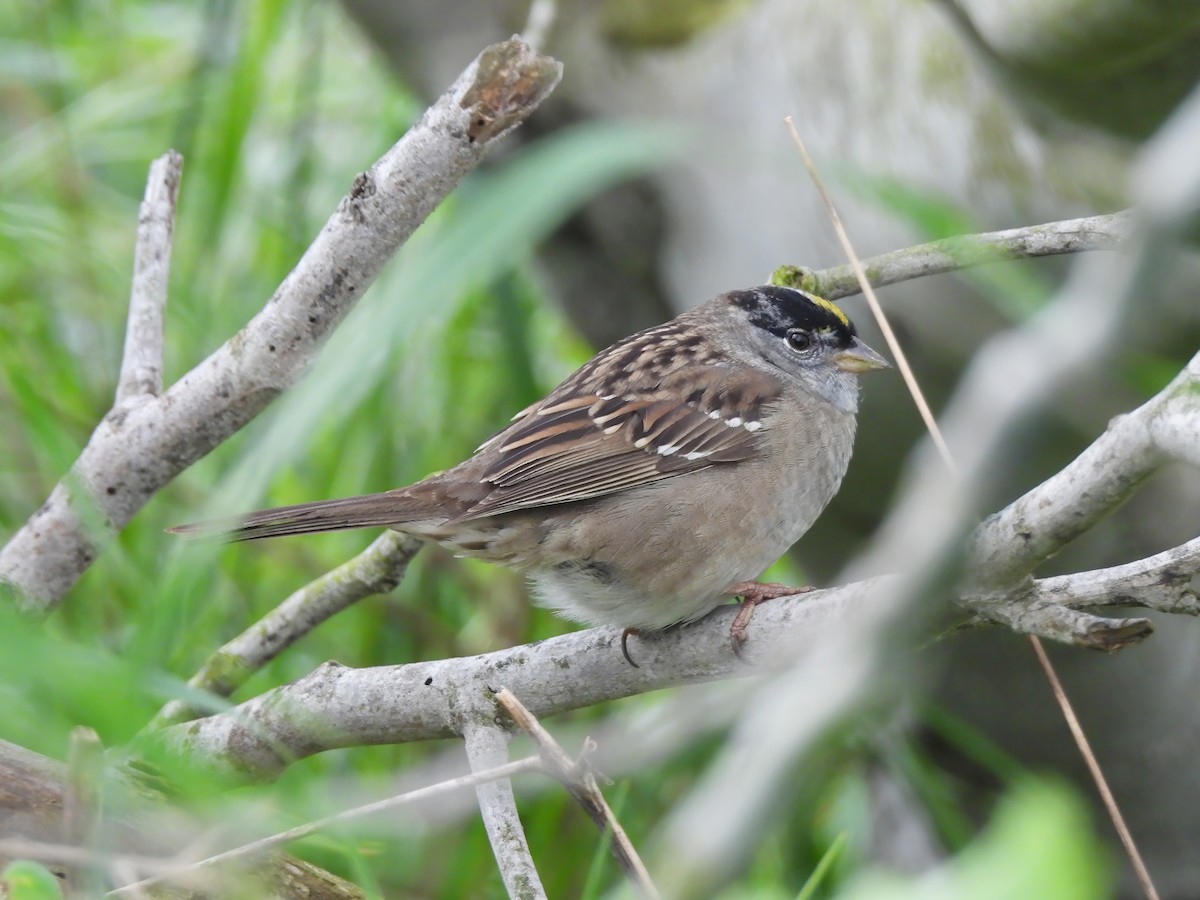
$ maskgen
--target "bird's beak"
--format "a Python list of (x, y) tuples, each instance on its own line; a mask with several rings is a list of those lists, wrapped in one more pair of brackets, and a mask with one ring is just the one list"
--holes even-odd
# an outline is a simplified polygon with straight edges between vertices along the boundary
[(856, 374), (860, 374), (874, 370), (891, 368), (890, 363), (883, 357), (855, 336), (850, 347), (835, 354), (833, 360), (836, 366), (844, 371)]

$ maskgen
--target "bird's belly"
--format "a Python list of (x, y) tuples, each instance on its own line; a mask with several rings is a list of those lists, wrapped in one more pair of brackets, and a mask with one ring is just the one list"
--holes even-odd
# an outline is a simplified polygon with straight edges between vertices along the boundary
[(699, 618), (723, 601), (731, 584), (756, 578), (809, 529), (836, 491), (848, 463), (852, 435), (834, 452), (824, 454), (799, 446), (795, 465), (780, 471), (751, 461), (668, 479), (638, 490), (634, 496), (622, 495), (593, 501), (592, 514), (571, 519), (567, 511), (546, 540), (552, 561), (529, 572), (539, 601), (569, 618), (593, 624), (608, 624), (651, 630)]

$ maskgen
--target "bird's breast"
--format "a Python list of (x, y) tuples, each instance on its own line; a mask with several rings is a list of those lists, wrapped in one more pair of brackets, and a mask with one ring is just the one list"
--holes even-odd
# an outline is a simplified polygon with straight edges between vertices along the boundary
[(569, 617), (594, 624), (654, 629), (698, 618), (723, 601), (727, 585), (756, 578), (808, 530), (837, 491), (848, 465), (854, 436), (854, 417), (831, 409), (820, 416), (766, 430), (764, 439), (772, 442), (759, 457), (732, 464), (722, 464), (560, 510), (543, 546), (546, 561), (531, 571), (540, 601)]

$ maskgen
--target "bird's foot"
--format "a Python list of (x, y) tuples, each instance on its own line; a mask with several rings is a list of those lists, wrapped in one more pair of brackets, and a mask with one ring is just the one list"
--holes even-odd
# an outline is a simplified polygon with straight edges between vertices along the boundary
[(629, 652), (627, 642), (629, 636), (640, 636), (641, 631), (636, 628), (626, 627), (623, 631), (621, 637), (621, 648), (623, 656), (632, 667), (637, 668), (641, 668), (632, 658)]
[(811, 591), (815, 588), (810, 586), (798, 587), (777, 583), (762, 583), (755, 581), (746, 581), (733, 584), (726, 588), (726, 594), (741, 598), (741, 606), (730, 626), (730, 642), (735, 655), (744, 660), (742, 653), (742, 647), (746, 639), (746, 630), (757, 606), (765, 601)]

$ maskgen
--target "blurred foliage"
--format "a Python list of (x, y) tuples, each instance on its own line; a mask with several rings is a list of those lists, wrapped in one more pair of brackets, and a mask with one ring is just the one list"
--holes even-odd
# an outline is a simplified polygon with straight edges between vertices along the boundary
[[(303, 0), (20, 4), (0, 8), (0, 210), (0, 463), (0, 533), (18, 528), (62, 476), (111, 402), (119, 364), (137, 213), (148, 162), (172, 145), (186, 157), (167, 311), (167, 381), (176, 379), (238, 329), (272, 293), (354, 177), (415, 120), (423, 103), (399, 86), (332, 6)], [(0, 617), (0, 738), (63, 759), (72, 727), (89, 725), (109, 747), (126, 744), (215, 647), (239, 632), (295, 589), (365, 547), (370, 535), (348, 533), (231, 547), (185, 546), (163, 535), (162, 527), (215, 513), (386, 489), (454, 463), (591, 354), (548, 303), (530, 259), (540, 239), (587, 196), (662, 159), (669, 135), (607, 125), (562, 132), (471, 177), (386, 270), (300, 388), (153, 499), (51, 617), (37, 621), (4, 608)], [(955, 877), (971, 880), (990, 867), (1001, 873), (1030, 856), (1047, 879), (1067, 878), (1094, 849), (1078, 811), (1056, 789), (1016, 795), (978, 852), (962, 794), (921, 747), (849, 741), (830, 755), (778, 829), (762, 837), (743, 890), (754, 896), (831, 896), (860, 872), (873, 829), (869, 771), (880, 765), (908, 783), (929, 809), (947, 849), (970, 848)], [(302, 676), (328, 658), (358, 667), (470, 654), (560, 634), (567, 626), (527, 603), (521, 581), (506, 571), (453, 559), (437, 549), (423, 552), (394, 596), (369, 598), (336, 617), (253, 677), (234, 701)], [(483, 829), (469, 811), (451, 820), (377, 822), (300, 841), (292, 850), (382, 896), (501, 896), (503, 892)], [(225, 795), (191, 783), (198, 807), (257, 836), (393, 792), (397, 776), (447, 748), (397, 745), (332, 753), (294, 765), (277, 783)], [(522, 801), (522, 816), (550, 896), (597, 896), (620, 881), (591, 824), (558, 790)], [(646, 769), (613, 793), (626, 830), (639, 845), (687, 792), (721, 741), (717, 733)], [(1015, 774), (982, 739), (942, 720), (942, 737), (1009, 780)], [(1017, 841), (1013, 823), (1027, 824), (1065, 847), (1058, 873), (1043, 842)], [(4, 875), (35, 886), (37, 870), (17, 866)], [(606, 712), (588, 709), (564, 718), (583, 727)]]
[(0, 888), (4, 889), (6, 897), (10, 900), (61, 900), (63, 895), (57, 879), (52, 872), (39, 864), (27, 861), (16, 861), (6, 866), (0, 874)]
[[(1000, 46), (991, 46), (983, 35), (977, 38), (979, 49), (1036, 113), (1066, 116), (1125, 138), (1144, 139), (1154, 132), (1195, 86), (1200, 75), (1200, 55), (1196, 51), (1200, 27), (1200, 7), (1193, 3), (1162, 0), (1099, 3), (1094, 0), (1059, 0), (1049, 3), (1028, 4), (1012, 10), (1014, 21)], [(942, 0), (951, 14), (956, 13), (949, 0)]]
[(934, 871), (910, 880), (876, 874), (863, 875), (838, 900), (930, 900), (970, 897), (974, 900), (1001, 900), (1005, 898), (1054, 898), (1058, 900), (1090, 900), (1108, 895), (1109, 866), (1089, 834), (1088, 812), (1074, 793), (1058, 783), (1037, 781), (1020, 784), (1002, 801), (986, 831), (951, 862)]
[(685, 43), (748, 7), (751, 0), (658, 0), (652, 4), (633, 0), (604, 0), (599, 7), (599, 16), (602, 30), (608, 39), (619, 45), (637, 48), (678, 46)]

